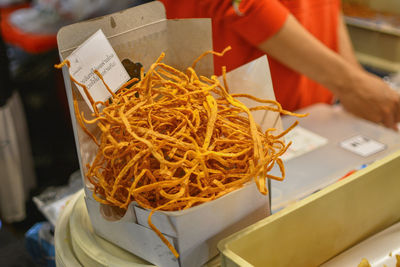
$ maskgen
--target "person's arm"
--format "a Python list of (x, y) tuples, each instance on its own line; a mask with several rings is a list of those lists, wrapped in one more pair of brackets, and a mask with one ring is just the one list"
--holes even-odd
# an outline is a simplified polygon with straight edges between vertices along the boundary
[(323, 85), (334, 93), (340, 100), (342, 105), (349, 111), (356, 115), (377, 123), (382, 123), (387, 127), (397, 129), (396, 122), (400, 120), (400, 102), (399, 95), (389, 88), (390, 87), (379, 78), (366, 72), (356, 64), (348, 62), (345, 58), (331, 50), (324, 45), (302, 27), (292, 15), (289, 15), (283, 27), (273, 36), (260, 44), (259, 48), (285, 65)]

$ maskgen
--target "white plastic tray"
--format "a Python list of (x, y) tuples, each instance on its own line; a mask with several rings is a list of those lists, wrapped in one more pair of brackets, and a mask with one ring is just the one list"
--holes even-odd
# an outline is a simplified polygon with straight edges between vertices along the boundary
[[(352, 266), (357, 267), (363, 258), (367, 259), (371, 266), (372, 267), (384, 266), (391, 267), (395, 267), (397, 262), (396, 255), (400, 255), (400, 223), (397, 223), (392, 226), (358, 244), (344, 252), (322, 265), (320, 267), (333, 267)], [(400, 265), (400, 259), (398, 263)]]

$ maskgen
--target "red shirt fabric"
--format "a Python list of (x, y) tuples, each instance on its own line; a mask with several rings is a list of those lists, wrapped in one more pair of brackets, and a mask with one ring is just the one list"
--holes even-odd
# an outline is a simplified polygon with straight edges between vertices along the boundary
[[(160, 0), (165, 4), (167, 19), (186, 18), (212, 18), (213, 49), (220, 52), (229, 45), (233, 48), (222, 57), (214, 56), (215, 74), (220, 75), (222, 66), (226, 66), (228, 71), (238, 67), (259, 57), (265, 53), (256, 47), (278, 32), (284, 24), (289, 13), (293, 14), (300, 23), (312, 34), (333, 51), (338, 51), (337, 29), (340, 6), (340, 0), (227, 0)], [(331, 92), (319, 84), (288, 68), (272, 58), (268, 57), (272, 80), (277, 101), (281, 103), (284, 109), (292, 111), (320, 102), (331, 103), (333, 96)]]

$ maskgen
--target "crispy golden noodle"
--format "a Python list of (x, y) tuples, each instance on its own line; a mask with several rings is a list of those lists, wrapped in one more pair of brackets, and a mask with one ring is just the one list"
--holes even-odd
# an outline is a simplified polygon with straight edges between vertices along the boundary
[[(151, 222), (151, 216), (155, 210), (173, 211), (186, 209), (199, 204), (213, 200), (240, 187), (254, 178), (260, 193), (267, 194), (266, 178), (284, 180), (284, 167), (280, 157), (286, 150), (290, 144), (285, 144), (279, 139), (298, 122), (283, 133), (274, 135), (274, 129), (268, 129), (264, 134), (254, 120), (251, 110), (268, 110), (301, 117), (301, 115), (282, 110), (280, 104), (271, 100), (262, 100), (246, 94), (229, 94), (223, 69), (224, 83), (220, 83), (216, 76), (209, 78), (197, 75), (193, 68), (204, 55), (211, 54), (222, 55), (227, 49), (223, 53), (207, 52), (200, 56), (184, 73), (161, 62), (164, 57), (164, 52), (137, 83), (129, 82), (119, 89), (116, 94), (112, 93), (111, 102), (101, 103), (99, 108), (84, 86), (72, 78), (72, 81), (83, 87), (95, 111), (90, 120), (81, 114), (75, 101), (74, 105), (76, 116), (79, 124), (99, 147), (94, 160), (87, 167), (86, 177), (94, 187), (93, 196), (100, 203), (117, 206), (126, 210), (131, 201), (136, 201), (140, 206), (151, 210), (149, 218), (149, 225), (178, 257), (178, 253)], [(265, 105), (249, 109), (237, 99), (242, 97), (250, 98)], [(85, 124), (94, 124), (102, 131), (98, 140), (86, 129)], [(278, 177), (268, 174), (276, 163), (279, 167), (283, 177)], [(55, 67), (60, 68), (69, 62), (65, 61)], [(100, 73), (96, 72), (104, 83)]]

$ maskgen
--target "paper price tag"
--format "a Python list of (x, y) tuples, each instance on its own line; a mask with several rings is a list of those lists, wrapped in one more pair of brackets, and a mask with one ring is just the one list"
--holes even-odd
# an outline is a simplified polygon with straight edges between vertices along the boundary
[(327, 139), (299, 126), (297, 126), (285, 136), (285, 142), (287, 143), (291, 141), (292, 145), (288, 149), (281, 157), (283, 161), (287, 161), (294, 158), (302, 155), (318, 148), (328, 143), (328, 139)]
[[(111, 96), (102, 82), (94, 72), (94, 70), (98, 70), (101, 74), (109, 87), (114, 92), (120, 88), (130, 78), (115, 52), (103, 32), (100, 30), (90, 37), (69, 56), (66, 58), (70, 61), (71, 65), (69, 69), (70, 74), (79, 82), (86, 86), (94, 101), (106, 101)], [(76, 85), (89, 107), (93, 110), (89, 100), (84, 92), (83, 87)]]
[(361, 135), (357, 135), (357, 136), (352, 137), (341, 142), (340, 145), (343, 148), (347, 150), (362, 156), (367, 157), (383, 150), (386, 148), (386, 145), (369, 138)]

